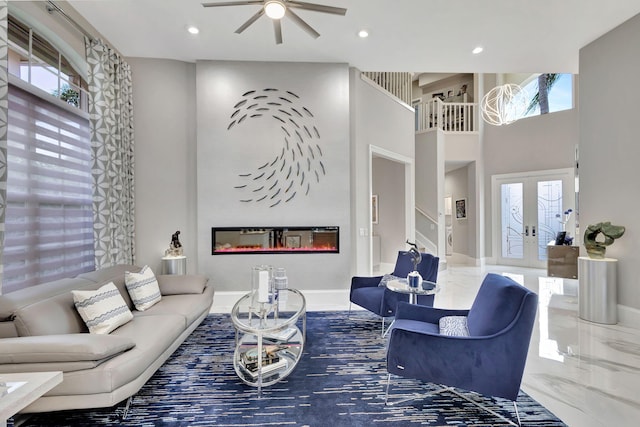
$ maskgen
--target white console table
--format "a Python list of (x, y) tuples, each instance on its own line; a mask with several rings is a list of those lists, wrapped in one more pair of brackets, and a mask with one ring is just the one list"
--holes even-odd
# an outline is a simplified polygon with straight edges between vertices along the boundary
[(63, 376), (62, 372), (58, 371), (48, 372), (14, 373), (0, 374), (0, 426), (5, 427), (8, 419), (9, 418), (25, 408), (58, 384), (62, 382)]

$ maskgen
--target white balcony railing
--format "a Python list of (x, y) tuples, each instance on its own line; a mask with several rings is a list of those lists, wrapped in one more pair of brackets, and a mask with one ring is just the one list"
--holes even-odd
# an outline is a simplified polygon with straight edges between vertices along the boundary
[(477, 111), (478, 103), (454, 102), (444, 102), (437, 97), (427, 102), (415, 105), (416, 115), (416, 132), (436, 129), (440, 129), (446, 132), (477, 132)]
[(412, 80), (411, 73), (405, 72), (362, 72), (362, 75), (380, 87), (406, 104), (411, 105), (412, 85)]

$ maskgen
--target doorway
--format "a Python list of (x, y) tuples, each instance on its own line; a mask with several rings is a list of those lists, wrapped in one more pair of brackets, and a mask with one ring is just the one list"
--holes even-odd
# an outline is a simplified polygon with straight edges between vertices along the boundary
[[(494, 248), (496, 248), (498, 264), (538, 268), (546, 268), (547, 254), (547, 245), (556, 239), (559, 230), (574, 230), (574, 216), (569, 216), (569, 220), (565, 222), (564, 212), (570, 209), (575, 210), (575, 182), (573, 169), (555, 170), (499, 175), (492, 176), (493, 212)], [(572, 237), (575, 233), (568, 232)]]
[(415, 202), (414, 191), (414, 164), (412, 159), (402, 155), (370, 144), (369, 157), (369, 195), (375, 196), (375, 204), (371, 202), (370, 215), (371, 220), (370, 231), (370, 270), (372, 275), (375, 271), (385, 271), (391, 263), (391, 269), (395, 261), (398, 250), (406, 250), (406, 239), (414, 240), (415, 232), (415, 216), (413, 215)]

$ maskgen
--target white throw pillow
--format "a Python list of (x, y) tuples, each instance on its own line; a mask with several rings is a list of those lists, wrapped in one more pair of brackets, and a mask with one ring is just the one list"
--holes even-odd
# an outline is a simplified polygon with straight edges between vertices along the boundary
[(114, 284), (111, 282), (95, 290), (91, 291), (77, 290), (72, 290), (75, 305), (80, 315), (89, 329), (90, 333), (99, 334), (107, 334), (134, 318), (126, 303)]
[[(395, 276), (391, 274), (384, 274), (378, 286), (386, 287), (388, 282), (391, 281), (398, 280), (402, 280), (402, 278)], [(405, 280), (406, 282), (406, 277)]]
[(131, 298), (137, 310), (143, 311), (149, 308), (161, 300), (161, 295), (158, 283), (153, 272), (146, 264), (139, 273), (125, 272), (125, 284)]
[(439, 331), (441, 335), (452, 336), (470, 336), (467, 323), (467, 316), (445, 316), (439, 319)]

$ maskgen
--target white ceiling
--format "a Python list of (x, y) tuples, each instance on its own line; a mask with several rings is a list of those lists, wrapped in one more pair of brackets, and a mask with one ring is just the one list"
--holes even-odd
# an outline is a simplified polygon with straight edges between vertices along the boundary
[[(282, 24), (284, 43), (276, 46), (272, 24), (265, 15), (240, 35), (233, 32), (259, 9), (257, 5), (205, 8), (200, 4), (217, 0), (69, 0), (70, 4), (124, 55), (130, 57), (168, 58), (192, 62), (198, 60), (239, 60), (329, 62), (347, 63), (364, 71), (450, 72), (557, 72), (578, 73), (578, 55), (579, 49), (640, 12), (640, 0), (311, 0), (316, 3), (347, 8), (346, 17), (296, 9), (297, 13), (322, 35), (315, 40), (285, 17)], [(186, 32), (187, 25), (197, 25), (201, 30), (199, 35), (194, 36)], [(365, 39), (358, 38), (357, 32), (365, 27), (371, 35)], [(485, 52), (473, 56), (471, 50), (480, 44)]]

